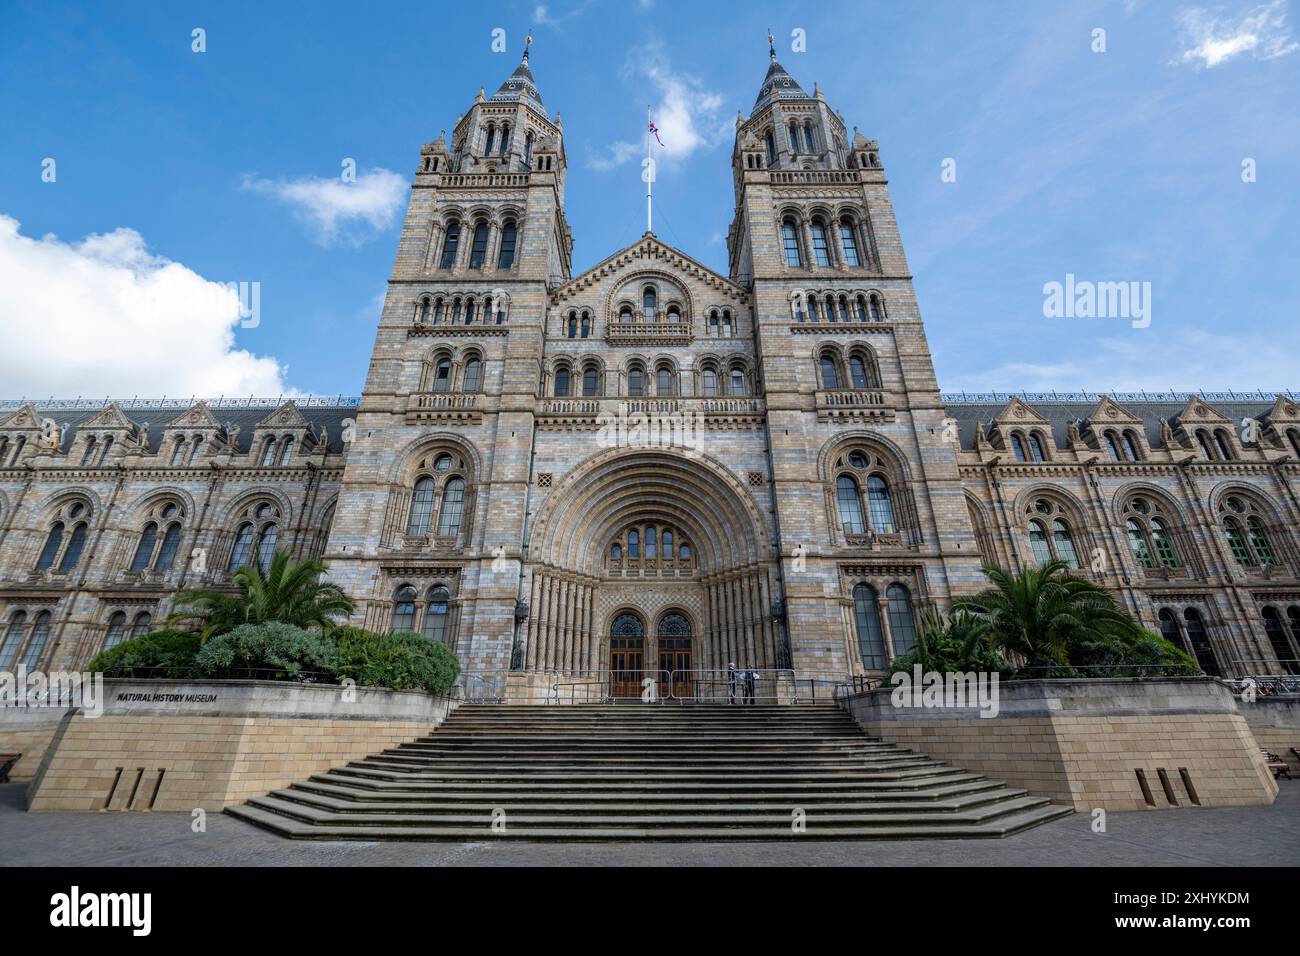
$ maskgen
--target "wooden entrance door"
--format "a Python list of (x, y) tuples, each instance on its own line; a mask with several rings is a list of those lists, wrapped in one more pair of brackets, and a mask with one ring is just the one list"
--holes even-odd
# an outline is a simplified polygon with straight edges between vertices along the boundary
[(630, 612), (618, 616), (611, 626), (610, 641), (610, 695), (617, 699), (639, 699), (642, 692), (641, 684), (644, 672), (645, 628), (640, 618)]
[[(693, 691), (693, 679), (691, 659), (691, 630), (689, 621), (680, 613), (668, 613), (660, 619), (657, 629), (657, 639), (660, 671), (669, 673), (662, 674), (660, 680), (661, 697), (671, 693), (679, 699), (690, 699)], [(670, 683), (668, 674), (672, 674)]]

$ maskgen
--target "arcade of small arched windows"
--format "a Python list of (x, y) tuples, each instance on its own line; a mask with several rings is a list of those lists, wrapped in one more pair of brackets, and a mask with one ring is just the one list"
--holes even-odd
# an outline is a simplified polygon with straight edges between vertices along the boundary
[(472, 347), (457, 353), (448, 348), (435, 350), (425, 362), (422, 375), (421, 391), (436, 393), (456, 392), (470, 394), (481, 392), (484, 384), (485, 359), (482, 352)]
[(585, 339), (591, 337), (593, 330), (593, 324), (590, 310), (570, 310), (564, 323), (565, 337), (572, 339), (580, 338)]
[(1112, 462), (1142, 462), (1146, 457), (1142, 437), (1136, 428), (1108, 428), (1097, 433), (1098, 446), (1104, 450)]
[(133, 576), (150, 574), (164, 575), (172, 571), (176, 566), (186, 516), (182, 504), (172, 499), (162, 499), (153, 503), (146, 508), (137, 525), (139, 529), (126, 571)]
[(890, 461), (868, 447), (853, 447), (836, 458), (831, 476), (838, 524), (848, 544), (857, 545), (873, 540), (901, 544), (903, 527), (912, 525), (899, 519), (911, 513), (898, 498), (896, 470)]
[(1128, 496), (1119, 514), (1123, 521), (1130, 554), (1135, 564), (1145, 572), (1161, 572), (1167, 574), (1183, 567), (1186, 563), (1183, 556), (1184, 546), (1178, 541), (1183, 535), (1176, 517), (1169, 505), (1156, 495), (1140, 493)]
[(1274, 528), (1274, 518), (1254, 496), (1234, 492), (1221, 496), (1217, 509), (1218, 519), (1230, 554), (1235, 563), (1249, 571), (1269, 572), (1271, 568), (1279, 565), (1282, 555), (1278, 546), (1283, 539), (1281, 531)]
[(654, 522), (642, 522), (624, 528), (606, 547), (605, 570), (611, 574), (621, 576), (668, 575), (677, 576), (693, 574), (696, 568), (695, 554), (689, 539), (672, 525)]
[(34, 568), (35, 572), (66, 575), (76, 570), (82, 558), (88, 534), (92, 511), (90, 504), (81, 498), (69, 498), (56, 507), (48, 519), (44, 543), (37, 558)]
[(164, 444), (165, 448), (169, 442), (171, 451), (168, 457), (168, 467), (190, 467), (200, 462), (200, 455), (206, 443), (206, 438), (202, 434), (186, 435), (181, 433), (169, 438)]
[(508, 323), (511, 301), (506, 294), (478, 293), (423, 294), (417, 298), (413, 322), (418, 325), (480, 326), (503, 325)]
[(785, 265), (789, 268), (855, 268), (866, 267), (879, 271), (879, 261), (871, 231), (865, 217), (852, 211), (844, 211), (837, 215), (821, 210), (808, 213), (794, 208), (781, 212), (776, 225)]
[(1033, 499), (1026, 507), (1024, 513), (1025, 529), (1033, 561), (1037, 565), (1042, 566), (1052, 561), (1062, 561), (1071, 571), (1080, 569), (1079, 552), (1075, 531), (1076, 517), (1054, 498), (1042, 496)]
[(261, 439), (260, 449), (257, 453), (256, 459), (260, 467), (284, 467), (290, 465), (298, 440), (294, 434), (284, 434), (282, 435), (268, 435)]
[(420, 587), (407, 583), (400, 584), (393, 593), (393, 604), (389, 630), (418, 633), (454, 649), (460, 607), (453, 600), (452, 590), (449, 582), (435, 581), (428, 585)]
[(25, 666), (30, 670), (36, 670), (41, 667), (54, 624), (53, 611), (47, 608), (12, 608), (3, 624), (3, 630), (0, 634), (0, 672), (13, 671), (19, 666)]
[(688, 297), (680, 287), (663, 280), (635, 280), (612, 300), (611, 320), (621, 324), (659, 324), (678, 326), (689, 323), (691, 319)]
[(882, 388), (879, 366), (874, 351), (864, 343), (856, 343), (845, 347), (828, 344), (819, 347), (817, 351), (817, 367), (819, 387), (824, 391), (846, 390), (873, 390)]
[[(610, 388), (603, 364), (596, 358), (571, 360), (566, 358), (556, 359), (550, 374), (550, 394), (555, 397), (605, 397), (614, 392), (631, 398), (676, 397), (688, 394), (675, 361), (671, 358), (647, 359), (635, 355), (628, 360), (622, 375), (622, 387)], [(740, 358), (725, 359), (708, 357), (701, 360), (694, 377), (693, 397), (747, 396), (755, 394), (755, 383), (749, 363)]]
[(796, 290), (790, 297), (792, 317), (795, 323), (836, 323), (857, 324), (880, 323), (887, 320), (884, 299), (878, 291), (851, 292), (843, 291), (812, 291)]
[(449, 451), (435, 451), (427, 454), (416, 463), (405, 527), (406, 541), (408, 545), (432, 538), (453, 546), (460, 538), (467, 512), (469, 481), (465, 460), (457, 454)]
[(0, 467), (12, 467), (16, 465), (27, 446), (27, 436), (20, 434), (14, 436), (0, 435)]
[[(104, 436), (89, 434), (82, 439), (82, 449), (80, 459), (81, 467), (102, 467), (106, 462), (115, 444), (114, 436), (110, 435)], [(3, 460), (3, 451), (0, 449), (0, 460)]]
[(1206, 461), (1233, 461), (1238, 459), (1233, 435), (1228, 428), (1197, 428), (1194, 433), (1196, 444), (1201, 454)]
[(889, 583), (882, 590), (872, 583), (861, 580), (853, 584), (851, 591), (854, 629), (860, 663), (865, 671), (883, 671), (892, 659), (911, 653), (916, 648), (917, 616), (917, 605), (907, 585), (899, 582)]
[(257, 498), (242, 507), (236, 517), (231, 546), (225, 565), (227, 572), (232, 573), (242, 568), (256, 565), (264, 570), (269, 568), (280, 538), (284, 517), (279, 503), (271, 499)]
[(1048, 434), (1044, 429), (1015, 429), (1007, 432), (1005, 439), (1006, 445), (1012, 452), (1016, 461), (1021, 463), (1034, 462), (1043, 462), (1049, 460), (1049, 450), (1054, 446)]
[(464, 267), (473, 270), (483, 270), (494, 267), (499, 271), (511, 270), (517, 262), (520, 233), (520, 220), (513, 214), (498, 221), (484, 216), (462, 218), (450, 217), (441, 228), (441, 244), (437, 259), (439, 269), (449, 271)]
[(1200, 607), (1187, 607), (1183, 608), (1161, 607), (1156, 614), (1161, 635), (1168, 641), (1192, 656), (1205, 674), (1216, 677), (1224, 672), (1210, 639), (1204, 612)]
[(135, 640), (152, 631), (154, 616), (150, 611), (130, 611), (119, 609), (110, 612), (104, 625), (104, 637), (100, 650), (108, 650), (127, 640)]

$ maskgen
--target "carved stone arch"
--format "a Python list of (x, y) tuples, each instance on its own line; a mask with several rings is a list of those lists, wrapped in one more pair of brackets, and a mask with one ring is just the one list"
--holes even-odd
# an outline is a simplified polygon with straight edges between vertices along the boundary
[(659, 633), (662, 622), (671, 615), (676, 615), (685, 619), (688, 624), (691, 638), (695, 638), (701, 633), (701, 629), (697, 614), (686, 606), (676, 603), (669, 603), (655, 612), (651, 626), (652, 632), (657, 639), (660, 635)]
[(963, 494), (975, 537), (976, 549), (984, 565), (1000, 566), (1001, 552), (994, 531), (996, 524), (990, 516), (988, 508), (970, 490), (965, 490)]
[[(856, 356), (862, 358), (866, 363), (869, 375), (873, 383), (867, 387), (872, 388), (883, 388), (882, 372), (878, 354), (874, 346), (863, 338), (848, 343), (845, 349), (847, 362)], [(851, 383), (851, 369), (850, 371), (850, 385)]]
[(197, 516), (194, 500), (190, 492), (178, 486), (169, 485), (150, 489), (140, 494), (122, 509), (124, 513), (132, 517), (128, 520), (133, 520), (161, 499), (170, 498), (177, 500), (183, 512), (187, 519), (192, 519)]
[[(638, 269), (621, 279), (611, 291), (607, 300), (606, 313), (612, 322), (617, 320), (618, 308), (614, 303), (630, 304), (634, 313), (641, 308), (641, 292), (646, 284), (655, 284), (656, 296), (660, 310), (664, 310), (671, 298), (664, 292), (664, 286), (678, 291), (683, 308), (683, 321), (690, 321), (697, 313), (697, 305), (688, 284), (678, 275), (662, 269)], [(630, 303), (625, 303), (629, 296), (621, 294), (631, 289), (635, 294)]]
[[(1274, 558), (1284, 566), (1294, 568), (1298, 562), (1294, 528), (1287, 520), (1286, 513), (1271, 494), (1247, 482), (1228, 480), (1216, 485), (1209, 494), (1212, 518), (1218, 527), (1223, 527), (1222, 518), (1233, 513), (1228, 508), (1228, 499), (1234, 496), (1245, 499), (1263, 520), (1264, 529), (1274, 552)], [(1243, 527), (1248, 527), (1247, 521), (1242, 520)]]
[(1270, 519), (1270, 523), (1280, 522), (1284, 513), (1270, 494), (1250, 483), (1233, 480), (1227, 480), (1215, 485), (1210, 491), (1208, 498), (1212, 512), (1217, 515), (1221, 512), (1228, 497), (1234, 495), (1251, 499)]
[(87, 505), (88, 509), (92, 515), (98, 515), (101, 504), (100, 497), (93, 489), (86, 486), (74, 486), (58, 490), (47, 495), (37, 507), (36, 511), (42, 516), (42, 521), (50, 518), (56, 510), (77, 499)]
[(458, 203), (453, 203), (442, 207), (437, 214), (440, 223), (444, 229), (453, 222), (458, 221), (464, 224), (469, 218), (466, 207)]
[(854, 444), (874, 445), (886, 456), (892, 458), (898, 469), (899, 477), (910, 485), (914, 479), (907, 455), (897, 443), (883, 434), (867, 429), (852, 429), (839, 432), (836, 436), (826, 442), (819, 451), (817, 461), (819, 480), (824, 482), (830, 480), (835, 460), (847, 450), (847, 446)]
[(412, 440), (399, 450), (389, 471), (388, 480), (392, 483), (400, 485), (412, 483), (422, 455), (432, 452), (439, 446), (452, 446), (464, 456), (470, 474), (466, 476), (467, 483), (476, 484), (482, 480), (483, 469), (481, 457), (473, 444), (462, 436), (451, 432), (440, 431), (427, 433)]
[(911, 469), (907, 457), (897, 444), (878, 433), (863, 429), (855, 429), (840, 434), (824, 443), (818, 454), (818, 474), (823, 486), (826, 522), (834, 540), (843, 541), (844, 535), (836, 500), (836, 482), (842, 470), (835, 465), (853, 451), (860, 450), (868, 454), (872, 467), (853, 477), (861, 492), (865, 492), (867, 478), (874, 473), (881, 474), (885, 479), (893, 505), (895, 526), (904, 535), (903, 542), (918, 546), (924, 539)]
[(697, 567), (703, 575), (748, 566), (771, 557), (771, 542), (763, 513), (740, 480), (719, 461), (703, 453), (684, 454), (675, 450), (614, 448), (593, 456), (565, 477), (546, 498), (529, 536), (528, 553), (533, 561), (584, 573), (599, 574), (606, 546), (621, 526), (648, 514), (678, 526), (691, 539)]
[(1154, 483), (1143, 481), (1132, 481), (1124, 484), (1113, 495), (1110, 504), (1111, 518), (1117, 522), (1117, 527), (1123, 527), (1123, 516), (1127, 503), (1136, 496), (1143, 496), (1159, 500), (1166, 515), (1182, 529), (1189, 529), (1194, 526), (1188, 520), (1186, 510), (1178, 500), (1166, 489)]
[(1050, 535), (1053, 515), (1041, 515), (1033, 510), (1035, 502), (1042, 499), (1056, 506), (1055, 516), (1063, 518), (1071, 533), (1073, 545), (1080, 567), (1086, 567), (1086, 558), (1097, 546), (1098, 539), (1105, 533), (1094, 526), (1088, 517), (1090, 511), (1072, 492), (1053, 484), (1038, 482), (1021, 490), (1012, 502), (1012, 537), (1023, 554), (1031, 554), (1027, 538), (1030, 521), (1037, 519), (1044, 523)]
[(294, 515), (293, 507), (288, 496), (274, 487), (262, 485), (244, 490), (226, 504), (220, 515), (219, 528), (224, 531), (233, 531), (243, 510), (258, 499), (268, 499), (274, 501), (279, 511), (282, 530), (292, 526)]

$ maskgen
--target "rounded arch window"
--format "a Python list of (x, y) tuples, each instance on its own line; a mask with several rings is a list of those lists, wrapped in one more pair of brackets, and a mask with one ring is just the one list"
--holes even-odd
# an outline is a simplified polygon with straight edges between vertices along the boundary
[(447, 644), (450, 596), (450, 592), (446, 587), (439, 585), (432, 588), (428, 591), (423, 630), (425, 636), (440, 643)]
[(582, 388), (584, 397), (596, 397), (599, 393), (599, 370), (594, 364), (590, 364), (584, 367), (582, 374)]
[(901, 584), (891, 584), (886, 591), (890, 629), (895, 657), (907, 655), (915, 649), (916, 641), (915, 623), (910, 594), (907, 588)]
[(554, 394), (558, 397), (567, 397), (570, 393), (570, 369), (566, 366), (560, 366), (556, 371), (555, 375)]
[(414, 486), (408, 520), (407, 534), (411, 536), (426, 536), (430, 531), (436, 494), (436, 487), (433, 479), (426, 476), (418, 479)]
[(884, 670), (887, 656), (876, 590), (868, 584), (860, 583), (853, 588), (854, 617), (855, 629), (861, 661), (865, 670)]
[(415, 626), (417, 592), (415, 588), (406, 584), (396, 591), (392, 625), (392, 630), (406, 632), (413, 631)]
[(829, 352), (823, 352), (819, 360), (823, 389), (830, 390), (840, 388), (838, 367), (834, 354)]
[(1276, 565), (1277, 557), (1265, 513), (1254, 499), (1239, 495), (1228, 495), (1220, 506), (1222, 525), (1230, 551), (1238, 564), (1247, 567)]
[(628, 394), (632, 397), (643, 397), (645, 394), (645, 373), (642, 367), (635, 365), (629, 369), (628, 376)]
[(480, 389), (482, 382), (482, 360), (476, 356), (471, 356), (466, 363), (464, 373), (462, 390), (467, 393), (474, 393)]
[(1130, 552), (1136, 564), (1145, 569), (1154, 569), (1158, 567), (1177, 568), (1180, 564), (1178, 553), (1163, 504), (1157, 499), (1151, 499), (1144, 495), (1136, 495), (1128, 500), (1123, 515)]
[(1077, 549), (1073, 532), (1064, 509), (1052, 499), (1038, 497), (1030, 506), (1028, 510), (1031, 517), (1026, 526), (1030, 548), (1034, 562), (1041, 566), (1055, 560), (1063, 561), (1069, 570), (1077, 570), (1079, 566)]

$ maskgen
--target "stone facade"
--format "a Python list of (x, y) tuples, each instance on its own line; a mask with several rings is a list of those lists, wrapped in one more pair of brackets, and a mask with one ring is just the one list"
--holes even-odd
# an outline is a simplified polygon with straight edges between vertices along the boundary
[(230, 570), (275, 546), (325, 557), (333, 578), (358, 600), (357, 624), (418, 629), (453, 646), (469, 673), (670, 670), (789, 666), (806, 676), (872, 672), (909, 647), (919, 616), (983, 585), (983, 563), (1016, 568), (1055, 553), (1111, 587), (1141, 620), (1192, 650), (1208, 672), (1279, 672), (1300, 656), (1300, 499), (1300, 409), (1290, 395), (1250, 402), (1233, 396), (959, 397), (940, 394), (877, 143), (846, 127), (817, 88), (808, 95), (773, 56), (755, 105), (736, 125), (728, 276), (718, 274), (649, 233), (575, 276), (564, 202), (567, 171), (563, 123), (544, 106), (527, 58), (491, 97), (481, 91), (453, 129), (422, 148), (360, 402), (202, 403), (10, 404), (0, 436), (0, 666), (74, 667), (108, 643), (161, 620), (177, 587), (228, 583)]

